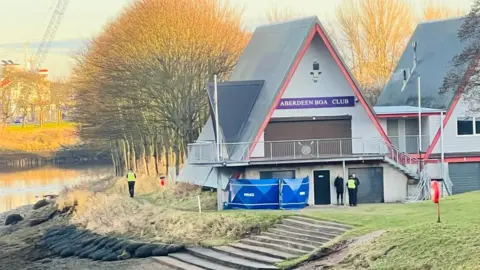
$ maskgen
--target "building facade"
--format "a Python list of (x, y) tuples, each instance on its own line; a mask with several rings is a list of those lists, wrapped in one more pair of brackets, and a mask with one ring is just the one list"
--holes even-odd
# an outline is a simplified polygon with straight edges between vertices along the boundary
[[(266, 179), (271, 178), (302, 178), (308, 176), (310, 180), (309, 205), (336, 204), (334, 180), (338, 175), (345, 179), (354, 172), (360, 180), (359, 203), (397, 202), (427, 198), (431, 179), (442, 179), (444, 195), (458, 194), (480, 189), (480, 116), (472, 112), (461, 87), (452, 91), (442, 91), (442, 83), (450, 68), (449, 62), (468, 45), (460, 42), (457, 34), (463, 22), (462, 18), (429, 22), (419, 24), (401, 58), (374, 107), (370, 106), (362, 95), (356, 82), (316, 17), (312, 17), (288, 22), (263, 26), (256, 29), (251, 41), (240, 58), (229, 82), (218, 83), (218, 115), (214, 109), (197, 141), (189, 146), (188, 161), (177, 180), (225, 190), (230, 178)], [(470, 79), (472, 66), (465, 66), (465, 81)], [(214, 87), (210, 85), (209, 96), (213, 107)], [(219, 200), (226, 201), (225, 193), (219, 192)]]
[[(311, 190), (308, 204), (315, 205), (336, 203), (334, 180), (338, 175), (346, 179), (354, 172), (361, 181), (358, 194), (360, 203), (398, 202), (406, 200), (412, 188), (411, 182), (421, 178), (415, 163), (416, 159), (405, 151), (401, 151), (392, 144), (375, 112), (362, 95), (356, 82), (316, 17), (312, 17), (283, 23), (270, 25), (257, 28), (249, 44), (240, 58), (229, 82), (218, 83), (218, 116), (214, 110), (197, 141), (189, 146), (188, 160), (177, 180), (224, 190), (231, 178), (265, 179), (270, 178), (298, 178), (309, 177)], [(214, 86), (209, 88), (210, 101), (214, 104)], [(226, 196), (219, 192), (219, 200), (225, 200)], [(216, 145), (216, 139), (222, 142)]]
[[(470, 65), (465, 65), (464, 70), (459, 71), (463, 76), (465, 85), (460, 85), (455, 89), (446, 91), (442, 90), (443, 79), (452, 68), (450, 64), (453, 58), (469, 45), (468, 42), (461, 42), (458, 37), (458, 32), (464, 21), (463, 17), (423, 23), (419, 24), (409, 42), (416, 45), (406, 49), (377, 103), (376, 111), (379, 119), (391, 140), (395, 145), (423, 161), (425, 172), (432, 178), (442, 178), (451, 188), (451, 193), (458, 194), (480, 189), (480, 116), (471, 109), (477, 105), (465, 99), (464, 90), (472, 75), (472, 68), (477, 67), (478, 61)], [(418, 116), (418, 107), (421, 107), (421, 117)]]

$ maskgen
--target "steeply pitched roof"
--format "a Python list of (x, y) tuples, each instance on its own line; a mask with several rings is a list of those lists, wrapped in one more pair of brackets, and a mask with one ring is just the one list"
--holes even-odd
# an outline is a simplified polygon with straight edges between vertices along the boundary
[(265, 80), (264, 85), (250, 114), (249, 118), (245, 123), (242, 132), (239, 137), (239, 141), (246, 142), (252, 141), (256, 135), (274, 102), (277, 95), (300, 52), (314, 26), (318, 21), (317, 17), (309, 17), (297, 20), (258, 27), (255, 31), (252, 38), (247, 47), (238, 61), (234, 70), (230, 78), (231, 81), (254, 80)]
[[(360, 92), (356, 82), (327, 35), (318, 18), (315, 16), (292, 21), (258, 27), (255, 31), (251, 40), (236, 65), (230, 79), (236, 83), (255, 80), (264, 82), (250, 111), (244, 121), (234, 141), (239, 142), (249, 142), (256, 141), (268, 122), (281, 96), (287, 87), (289, 82), (308, 47), (315, 35), (320, 35), (351, 86), (355, 94), (382, 136), (387, 137), (377, 120), (372, 109), (367, 103)], [(201, 166), (203, 170), (194, 170), (196, 166), (187, 163), (179, 177), (179, 181), (187, 181), (194, 178), (204, 178), (205, 185), (215, 186), (213, 177), (215, 168), (208, 166)], [(232, 159), (238, 158), (246, 154), (246, 147), (250, 152), (254, 149), (252, 143), (238, 144), (238, 145), (228, 151)], [(214, 141), (213, 120), (209, 119), (197, 141)], [(233, 140), (233, 131), (239, 128), (238, 123), (228, 127), (229, 123), (222, 124), (223, 120), (230, 123), (231, 119), (220, 119), (222, 129), (225, 129), (226, 140)], [(220, 113), (220, 118), (227, 118)], [(242, 113), (241, 120), (246, 115)], [(250, 96), (248, 100), (253, 100)]]
[[(238, 143), (239, 134), (241, 134), (245, 122), (248, 118), (252, 109), (263, 86), (264, 82), (263, 80), (258, 80), (256, 81), (225, 82), (217, 84), (218, 96), (219, 124), (224, 143)], [(213, 104), (214, 96), (214, 88), (213, 84), (209, 84), (209, 93), (210, 103)]]
[[(438, 109), (447, 109), (454, 97), (455, 91), (440, 92), (444, 77), (449, 71), (451, 67), (450, 63), (454, 56), (461, 52), (463, 48), (467, 45), (460, 42), (457, 33), (464, 20), (463, 18), (452, 19), (421, 23), (417, 27), (412, 36), (409, 43), (378, 100), (376, 106), (418, 106), (418, 96), (417, 79), (420, 75), (421, 81), (421, 102), (423, 107)], [(413, 41), (417, 42), (417, 63), (410, 78), (402, 91), (403, 83), (403, 71), (413, 67), (413, 63), (414, 55), (412, 45)]]

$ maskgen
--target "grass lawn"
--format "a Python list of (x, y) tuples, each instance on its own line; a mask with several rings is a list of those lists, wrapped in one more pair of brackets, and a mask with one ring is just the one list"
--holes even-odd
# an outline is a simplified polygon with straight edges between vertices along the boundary
[(341, 222), (348, 224), (355, 225), (356, 229), (347, 234), (346, 237), (360, 235), (379, 230), (387, 230), (384, 234), (367, 246), (360, 247), (338, 268), (345, 269), (360, 269), (364, 268), (373, 269), (480, 269), (480, 192), (474, 192), (450, 197), (440, 201), (442, 223), (436, 223), (436, 205), (429, 201), (423, 203), (399, 204), (362, 205), (356, 208), (315, 210), (303, 210), (304, 214), (317, 218)]
[[(305, 209), (301, 211), (216, 211), (216, 193), (201, 192), (198, 188), (181, 183), (167, 183), (166, 188), (159, 187), (158, 179), (137, 180), (140, 192), (134, 201), (128, 198), (125, 179), (121, 178), (107, 189), (107, 193), (88, 194), (73, 200), (78, 202), (76, 214), (73, 221), (98, 232), (109, 233), (131, 234), (157, 241), (172, 241), (209, 246), (222, 244), (239, 239), (249, 233), (256, 233), (271, 226), (287, 215), (301, 214), (316, 218), (340, 222), (356, 227), (343, 236), (341, 240), (381, 230), (386, 232), (369, 244), (358, 246), (337, 269), (480, 269), (480, 192), (471, 193), (449, 197), (441, 201), (442, 223), (436, 223), (436, 205), (429, 201), (421, 203), (403, 204), (364, 204), (355, 208), (333, 207), (322, 209)], [(197, 196), (201, 197), (202, 213), (198, 213)], [(295, 261), (281, 263), (282, 268), (291, 266)]]
[(0, 152), (28, 152), (51, 151), (57, 150), (63, 146), (67, 146), (75, 144), (78, 140), (75, 124), (69, 123), (64, 123), (60, 126), (55, 123), (46, 123), (42, 128), (34, 124), (27, 124), (23, 129), (21, 125), (10, 125), (4, 130), (0, 130)]

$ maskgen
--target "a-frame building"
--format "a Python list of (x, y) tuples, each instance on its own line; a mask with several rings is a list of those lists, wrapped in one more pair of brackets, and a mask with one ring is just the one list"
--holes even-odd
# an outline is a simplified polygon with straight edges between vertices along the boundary
[[(320, 22), (315, 16), (302, 19), (259, 27), (255, 31), (249, 44), (240, 58), (229, 81), (218, 84), (219, 132), (215, 131), (213, 118), (209, 119), (196, 143), (189, 145), (188, 161), (178, 178), (179, 180), (222, 189), (226, 187), (230, 178), (260, 179), (265, 178), (297, 178), (309, 176), (311, 182), (309, 204), (330, 204), (336, 202), (333, 180), (338, 176), (345, 178), (354, 172), (361, 181), (358, 196), (359, 203), (403, 201), (407, 198), (407, 183), (409, 178), (419, 178), (415, 170), (408, 169), (411, 158), (392, 147), (372, 108), (363, 97), (355, 80), (335, 48)], [(216, 152), (215, 137), (218, 132), (221, 140), (221, 153)], [(212, 98), (213, 90), (211, 86), (208, 93)]]

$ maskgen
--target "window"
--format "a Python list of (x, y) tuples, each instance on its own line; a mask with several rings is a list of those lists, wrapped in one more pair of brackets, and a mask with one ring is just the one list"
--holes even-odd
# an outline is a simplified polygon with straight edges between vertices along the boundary
[(457, 135), (469, 135), (480, 134), (480, 117), (476, 118), (470, 117), (461, 117), (457, 118)]

